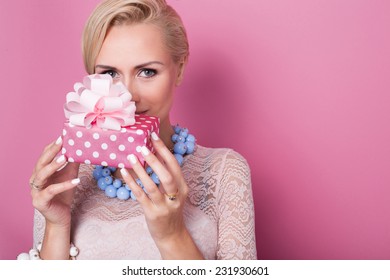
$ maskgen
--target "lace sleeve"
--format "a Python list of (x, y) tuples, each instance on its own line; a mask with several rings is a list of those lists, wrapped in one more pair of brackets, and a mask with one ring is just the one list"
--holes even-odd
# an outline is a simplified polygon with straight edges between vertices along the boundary
[(37, 248), (36, 247), (38, 243), (43, 241), (45, 226), (45, 220), (43, 216), (38, 210), (34, 209), (34, 217), (33, 236), (33, 248)]
[(218, 223), (218, 242), (217, 259), (257, 259), (256, 249), (255, 234), (254, 206), (251, 185), (251, 180), (249, 167), (245, 159), (239, 154), (231, 150), (226, 155), (225, 164), (221, 165), (221, 170), (218, 191), (217, 201), (219, 222)]

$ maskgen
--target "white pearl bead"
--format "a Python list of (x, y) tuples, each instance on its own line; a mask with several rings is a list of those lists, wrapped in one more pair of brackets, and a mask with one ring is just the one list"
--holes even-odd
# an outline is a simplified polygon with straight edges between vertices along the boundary
[(70, 247), (70, 251), (69, 253), (71, 257), (76, 257), (78, 255), (79, 251), (77, 247), (73, 246)]
[(30, 259), (31, 260), (40, 260), (39, 253), (36, 249), (32, 249), (29, 251)]
[(30, 255), (28, 253), (22, 252), (24, 253), (21, 253), (17, 256), (17, 260), (30, 260)]

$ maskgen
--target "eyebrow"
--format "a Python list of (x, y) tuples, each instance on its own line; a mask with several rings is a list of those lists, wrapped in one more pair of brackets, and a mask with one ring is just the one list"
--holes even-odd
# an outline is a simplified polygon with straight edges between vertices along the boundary
[[(162, 62), (158, 61), (151, 61), (149, 62), (148, 62), (135, 66), (134, 69), (138, 70), (154, 64), (165, 65)], [(118, 70), (114, 67), (106, 65), (96, 65), (95, 68), (99, 68), (108, 69), (116, 71)]]

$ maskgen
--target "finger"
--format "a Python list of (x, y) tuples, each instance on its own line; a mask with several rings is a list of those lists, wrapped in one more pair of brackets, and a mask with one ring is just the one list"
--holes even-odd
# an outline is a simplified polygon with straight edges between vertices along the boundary
[(162, 187), (167, 194), (174, 193), (178, 191), (176, 184), (175, 186), (174, 178), (169, 172), (167, 169), (156, 156), (151, 153), (147, 147), (143, 146), (141, 150), (143, 156), (145, 160), (148, 164), (151, 167), (158, 177), (158, 181), (160, 182), (160, 187)]
[(138, 201), (143, 205), (147, 207), (151, 206), (152, 202), (142, 188), (142, 187), (137, 184), (134, 179), (128, 172), (125, 168), (121, 168), (123, 169), (120, 169), (121, 174), (125, 182), (129, 187), (132, 192), (135, 196), (137, 200)]
[(61, 169), (66, 166), (67, 163), (66, 158), (63, 154), (55, 159), (49, 164), (45, 166), (35, 173), (35, 177), (30, 181), (36, 185), (41, 185), (42, 187), (45, 183), (46, 184), (48, 178), (52, 175), (58, 170)]
[(51, 162), (58, 153), (60, 150), (62, 146), (62, 138), (61, 136), (55, 141), (54, 141), (45, 147), (43, 152), (37, 162), (35, 170), (39, 170)]
[(69, 174), (70, 177), (68, 178), (74, 177), (78, 177), (78, 174), (80, 163), (74, 162), (70, 162), (66, 161), (66, 162), (63, 166), (56, 170), (58, 172), (63, 170), (64, 173)]
[[(159, 154), (166, 164), (165, 165), (171, 175), (176, 180), (177, 184), (177, 189), (172, 188), (166, 191), (168, 194), (177, 193), (184, 196), (188, 193), (188, 187), (186, 183), (182, 174), (181, 168), (178, 162), (175, 157), (171, 152), (165, 145), (164, 143), (158, 136), (154, 131), (151, 135), (152, 137), (152, 142), (155, 149), (158, 154)], [(166, 184), (165, 186), (163, 182), (163, 187), (166, 188)]]
[(141, 181), (149, 197), (154, 203), (158, 203), (164, 200), (163, 194), (160, 191), (156, 185), (146, 172), (144, 168), (140, 163), (136, 156), (132, 154), (129, 157), (130, 162), (134, 171)]
[(72, 180), (56, 184), (51, 185), (46, 188), (42, 190), (38, 190), (32, 189), (31, 194), (33, 198), (33, 204), (34, 208), (39, 209), (37, 210), (43, 209), (46, 204), (50, 201), (57, 195), (64, 192), (72, 189), (77, 186), (80, 182), (80, 178), (77, 178)]
[(166, 146), (164, 143), (158, 136), (155, 132), (152, 132), (151, 137), (152, 135), (152, 143), (154, 147), (158, 157), (162, 159), (171, 174), (176, 178), (181, 177), (181, 171), (180, 166), (175, 157), (172, 153)]

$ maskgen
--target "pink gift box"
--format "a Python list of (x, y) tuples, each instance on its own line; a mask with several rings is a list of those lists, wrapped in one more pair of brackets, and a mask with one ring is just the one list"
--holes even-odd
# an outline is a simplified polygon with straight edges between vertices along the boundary
[(145, 163), (141, 154), (141, 147), (145, 146), (154, 152), (150, 137), (152, 132), (159, 134), (159, 119), (155, 117), (143, 115), (135, 115), (135, 124), (130, 126), (123, 127), (120, 131), (98, 128), (95, 123), (90, 127), (76, 126), (66, 122), (63, 129), (63, 144), (62, 153), (67, 157), (69, 162), (75, 162), (89, 164), (108, 166), (123, 168), (132, 168), (127, 157), (131, 154), (135, 154), (143, 165)]

